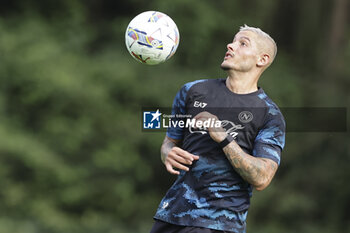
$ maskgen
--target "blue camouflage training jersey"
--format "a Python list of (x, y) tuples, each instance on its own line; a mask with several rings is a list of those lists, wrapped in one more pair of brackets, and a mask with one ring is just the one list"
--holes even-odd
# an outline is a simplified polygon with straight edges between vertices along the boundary
[[(236, 232), (245, 232), (247, 212), (250, 204), (250, 198), (252, 194), (252, 186), (241, 178), (230, 163), (220, 146), (212, 140), (205, 128), (187, 127), (176, 127), (168, 128), (167, 137), (182, 140), (182, 149), (199, 156), (199, 160), (193, 162), (188, 172), (181, 171), (175, 182), (162, 200), (156, 212), (155, 219), (178, 225), (199, 227)], [(280, 156), (285, 143), (285, 124), (283, 116), (278, 108), (260, 87), (256, 92), (245, 94), (235, 94), (228, 89), (225, 83), (226, 79), (212, 79), (210, 80), (201, 80), (185, 84), (175, 97), (172, 110), (172, 115), (188, 115), (193, 117), (203, 111), (207, 111), (217, 116), (228, 134), (232, 135), (243, 150), (253, 156), (271, 159), (280, 165)]]

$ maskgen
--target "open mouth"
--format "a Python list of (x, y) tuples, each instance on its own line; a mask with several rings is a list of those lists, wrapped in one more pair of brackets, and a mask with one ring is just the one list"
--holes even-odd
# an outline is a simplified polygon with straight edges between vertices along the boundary
[(226, 52), (224, 59), (225, 59), (225, 60), (233, 57), (233, 54), (229, 52)]

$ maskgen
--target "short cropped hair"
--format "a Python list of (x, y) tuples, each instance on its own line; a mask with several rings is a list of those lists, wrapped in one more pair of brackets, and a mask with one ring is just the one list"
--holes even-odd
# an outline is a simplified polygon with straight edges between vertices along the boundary
[(240, 31), (251, 31), (255, 33), (260, 36), (261, 36), (271, 43), (273, 50), (272, 59), (271, 63), (273, 61), (276, 56), (277, 52), (277, 47), (276, 43), (272, 37), (270, 35), (263, 31), (259, 28), (251, 27), (245, 24), (243, 24), (245, 25), (240, 27)]

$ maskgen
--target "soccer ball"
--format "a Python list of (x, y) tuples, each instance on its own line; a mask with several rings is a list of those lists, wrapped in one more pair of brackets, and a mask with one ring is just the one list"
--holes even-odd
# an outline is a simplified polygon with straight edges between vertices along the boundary
[(132, 57), (143, 64), (152, 65), (158, 64), (164, 62), (174, 55), (179, 44), (179, 31), (174, 21), (170, 17), (163, 13), (155, 11), (147, 11), (136, 16), (128, 25), (125, 35), (126, 46)]

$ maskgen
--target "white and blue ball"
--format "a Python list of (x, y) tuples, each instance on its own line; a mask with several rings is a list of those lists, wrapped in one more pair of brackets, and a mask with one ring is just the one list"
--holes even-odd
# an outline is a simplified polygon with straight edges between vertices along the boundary
[(179, 44), (180, 35), (177, 27), (174, 21), (170, 17), (163, 13), (156, 11), (147, 11), (136, 16), (128, 25), (125, 35), (125, 40), (126, 46), (129, 52), (134, 59), (144, 64), (151, 65), (155, 65), (166, 61), (175, 54)]

